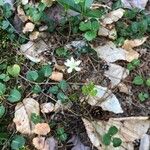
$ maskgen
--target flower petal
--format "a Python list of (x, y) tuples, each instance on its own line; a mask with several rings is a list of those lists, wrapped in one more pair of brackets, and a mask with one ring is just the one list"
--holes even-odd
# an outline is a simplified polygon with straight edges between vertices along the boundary
[(75, 61), (73, 57), (72, 56), (70, 61), (73, 63), (75, 63)]
[(76, 72), (77, 71), (81, 71), (81, 68), (79, 67), (75, 67)]
[(69, 73), (71, 73), (73, 69), (74, 68), (68, 68), (67, 71)]
[(69, 67), (70, 65), (70, 60), (67, 60), (64, 64)]
[(80, 65), (81, 61), (82, 60), (79, 60), (75, 62), (76, 66)]

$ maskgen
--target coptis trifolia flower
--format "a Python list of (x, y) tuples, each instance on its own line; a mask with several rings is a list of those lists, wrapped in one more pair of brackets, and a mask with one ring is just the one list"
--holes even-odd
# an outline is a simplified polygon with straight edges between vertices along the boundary
[(64, 64), (68, 67), (67, 72), (70, 73), (74, 70), (78, 71), (82, 70), (81, 69), (79, 66), (81, 62), (80, 60), (76, 61), (72, 56), (70, 60), (68, 58), (67, 60)]

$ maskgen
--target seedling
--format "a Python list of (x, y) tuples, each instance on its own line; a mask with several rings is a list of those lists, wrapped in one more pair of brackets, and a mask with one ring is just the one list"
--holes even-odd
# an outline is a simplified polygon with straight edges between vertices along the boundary
[(86, 22), (81, 22), (79, 28), (81, 31), (85, 32), (84, 35), (85, 39), (89, 41), (94, 40), (92, 39), (96, 38), (97, 34), (98, 29), (99, 31), (99, 26), (100, 26), (98, 21), (96, 19), (92, 19)]
[(138, 94), (138, 97), (141, 102), (143, 102), (149, 98), (149, 94), (147, 93), (142, 92)]
[(111, 144), (112, 143), (114, 147), (118, 147), (122, 144), (122, 140), (119, 138), (113, 136), (116, 135), (118, 133), (118, 129), (114, 126), (111, 126), (108, 131), (108, 132), (103, 135), (102, 140), (103, 144), (107, 146)]
[(142, 76), (137, 75), (133, 80), (133, 84), (138, 85), (144, 85), (144, 80)]
[(67, 134), (65, 132), (64, 128), (62, 127), (58, 128), (57, 127), (56, 133), (57, 137), (60, 141), (65, 142), (67, 139)]
[(134, 60), (129, 63), (128, 62), (127, 68), (130, 72), (131, 71), (138, 67), (140, 64), (140, 60), (138, 59), (134, 59)]
[(88, 84), (83, 86), (82, 88), (82, 92), (84, 95), (91, 96), (96, 96), (97, 92), (97, 91), (95, 87), (94, 82), (93, 84), (92, 82)]
[(58, 85), (53, 86), (49, 88), (48, 93), (52, 93), (52, 94), (56, 95), (57, 99), (63, 101), (61, 102), (66, 102), (68, 100), (68, 96), (65, 95), (65, 93), (67, 90), (69, 86), (67, 82), (64, 80), (63, 80), (59, 82)]

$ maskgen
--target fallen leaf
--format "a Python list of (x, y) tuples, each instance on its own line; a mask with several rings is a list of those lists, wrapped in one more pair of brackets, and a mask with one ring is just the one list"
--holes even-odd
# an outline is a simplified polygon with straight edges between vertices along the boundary
[[(109, 121), (90, 121), (84, 118), (82, 118), (83, 121), (89, 138), (94, 146), (97, 147), (98, 150), (104, 150), (106, 147), (102, 142), (102, 137), (108, 130), (112, 125), (117, 127), (118, 129), (118, 133), (114, 136), (121, 139), (123, 143), (122, 144), (119, 148), (119, 150), (134, 150), (134, 146), (133, 142), (136, 140), (141, 139), (143, 136), (148, 130), (150, 126), (150, 122), (149, 117), (128, 117), (124, 118), (110, 118)], [(114, 150), (117, 148), (115, 148), (111, 145), (108, 147), (107, 145), (107, 149), (108, 148), (112, 150)]]
[(117, 114), (119, 113), (123, 113), (123, 111), (119, 102), (119, 101), (113, 93), (106, 87), (96, 86), (97, 93), (96, 96), (92, 97), (89, 97), (88, 102), (90, 105), (94, 106), (98, 106), (102, 107), (103, 110), (106, 110)]
[(39, 40), (36, 42), (29, 41), (28, 43), (21, 45), (20, 49), (24, 54), (27, 58), (36, 63), (40, 62), (40, 61), (44, 60), (43, 56), (41, 56), (41, 53), (47, 51), (48, 49), (48, 47), (46, 43), (42, 40)]
[(66, 66), (64, 65), (60, 65), (56, 64), (54, 65), (55, 69), (56, 69), (60, 71), (63, 71), (64, 72), (66, 68)]
[(33, 23), (29, 22), (27, 23), (26, 23), (23, 29), (23, 33), (32, 32), (34, 30), (35, 26)]
[(77, 41), (73, 41), (65, 46), (65, 48), (70, 49), (74, 48), (79, 49), (80, 49), (86, 46), (87, 44), (85, 41), (81, 40)]
[(102, 20), (102, 21), (104, 25), (108, 24), (112, 24), (113, 22), (117, 22), (119, 19), (123, 17), (125, 10), (121, 8), (118, 9), (113, 11), (112, 11), (104, 16)]
[(56, 150), (58, 146), (58, 142), (52, 137), (47, 138), (47, 139), (44, 137), (35, 137), (32, 142), (33, 142), (34, 147), (38, 149), (39, 150)]
[(148, 1), (149, 0), (121, 0), (121, 1), (123, 4), (124, 8), (136, 8), (145, 9), (146, 5)]
[(146, 134), (141, 138), (140, 143), (139, 150), (150, 150), (150, 135)]
[(110, 30), (102, 26), (102, 27), (99, 28), (98, 35), (101, 36), (108, 37), (113, 40), (115, 40), (117, 37), (117, 32), (115, 28), (114, 28)]
[(120, 92), (128, 94), (130, 93), (130, 88), (126, 85), (124, 83), (120, 83), (118, 86)]
[(51, 77), (50, 75), (50, 79), (55, 81), (59, 81), (63, 80), (63, 73), (55, 71), (53, 71)]
[(46, 135), (50, 132), (50, 128), (48, 124), (46, 123), (40, 123), (36, 124), (33, 131), (35, 134), (42, 135)]
[(74, 146), (73, 147), (71, 150), (90, 150), (90, 147), (86, 146), (83, 144), (82, 143), (80, 140), (78, 136), (74, 136), (66, 143), (73, 143)]
[(17, 131), (23, 134), (32, 134), (33, 132), (33, 130), (35, 126), (31, 121), (31, 114), (33, 113), (37, 113), (35, 114), (39, 115), (39, 103), (35, 100), (31, 98), (25, 98), (22, 102), (18, 103), (15, 108), (15, 115), (13, 121), (16, 125), (16, 127)]
[(55, 105), (53, 103), (50, 102), (46, 103), (41, 104), (40, 108), (41, 106), (41, 112), (44, 113), (48, 113), (54, 111), (55, 107)]
[(31, 41), (36, 40), (39, 36), (39, 32), (37, 31), (33, 31), (29, 36), (29, 37)]
[(126, 78), (129, 74), (129, 70), (125, 68), (115, 64), (110, 63), (108, 64), (109, 68), (109, 69), (104, 72), (104, 75), (110, 79), (111, 81), (111, 87), (114, 87), (118, 85), (121, 81), (122, 80)]
[(107, 62), (114, 62), (120, 60), (125, 60), (129, 62), (130, 62), (135, 59), (138, 59), (139, 55), (138, 52), (137, 52), (133, 50), (132, 51), (130, 50), (131, 51), (124, 50), (126, 49), (116, 47), (116, 45), (112, 42), (108, 42), (107, 44), (103, 46), (99, 46), (95, 48), (93, 46), (93, 49), (97, 52), (98, 56), (99, 57)]
[(137, 47), (141, 45), (146, 41), (148, 37), (144, 37), (140, 39), (128, 40), (128, 39), (124, 41), (124, 43), (122, 47), (123, 48), (129, 51), (134, 49), (131, 48)]
[(20, 18), (22, 22), (26, 22), (28, 19), (28, 18), (25, 14), (24, 10), (22, 9), (20, 5), (17, 7), (18, 18), (19, 17)]

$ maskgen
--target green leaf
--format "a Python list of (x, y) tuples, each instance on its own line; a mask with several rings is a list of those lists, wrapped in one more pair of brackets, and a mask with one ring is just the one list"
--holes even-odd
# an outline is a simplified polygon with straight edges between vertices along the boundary
[(2, 28), (3, 30), (7, 29), (9, 25), (9, 21), (3, 20), (2, 23)]
[(67, 57), (68, 53), (69, 54), (67, 49), (62, 48), (58, 48), (57, 50), (56, 48), (56, 54), (60, 57)]
[(134, 70), (135, 68), (135, 67), (132, 63), (128, 63), (127, 65), (127, 69), (130, 71)]
[(148, 93), (144, 93), (142, 92), (138, 94), (138, 97), (141, 102), (143, 102), (147, 99), (149, 98), (149, 94)]
[(61, 135), (65, 133), (65, 132), (64, 128), (60, 127), (61, 128), (57, 128), (56, 133), (57, 131), (57, 135)]
[(35, 124), (41, 123), (42, 121), (42, 120), (41, 116), (37, 115), (36, 113), (32, 113), (31, 116), (31, 121)]
[(69, 98), (62, 92), (59, 92), (57, 95), (57, 99), (62, 101), (63, 102), (67, 102), (65, 101)]
[(107, 146), (110, 145), (111, 141), (111, 136), (108, 134), (104, 134), (102, 138), (102, 140), (103, 144)]
[(0, 83), (0, 96), (4, 95), (6, 91), (6, 85), (2, 83)]
[(4, 106), (2, 105), (0, 105), (0, 118), (2, 118), (2, 117), (5, 113), (6, 110)]
[(59, 90), (58, 86), (51, 86), (53, 87), (49, 88), (48, 92), (53, 94), (57, 94)]
[(36, 81), (38, 77), (38, 75), (37, 71), (28, 71), (26, 75), (26, 78), (31, 81)]
[(6, 74), (0, 74), (0, 80), (2, 80), (6, 78)]
[(81, 22), (79, 28), (81, 31), (85, 31), (90, 30), (92, 29), (91, 22), (92, 21), (87, 21), (89, 22)]
[(95, 18), (101, 18), (102, 17), (103, 13), (102, 11), (96, 9), (92, 10), (91, 9), (87, 9), (86, 13), (84, 13), (85, 16)]
[(146, 84), (149, 88), (150, 86), (150, 79), (149, 77), (146, 81)]
[(85, 1), (84, 4), (86, 8), (90, 8), (94, 0), (83, 0)]
[(40, 86), (39, 85), (35, 85), (34, 87), (33, 85), (32, 92), (36, 94), (37, 94), (41, 92), (42, 90)]
[(138, 85), (143, 85), (144, 83), (143, 77), (141, 76), (136, 76), (133, 81), (133, 84)]
[(50, 65), (48, 64), (49, 65), (44, 65), (41, 70), (43, 73), (45, 78), (46, 77), (50, 77), (52, 73), (52, 69)]
[(60, 140), (64, 142), (66, 141), (68, 136), (66, 135), (68, 134), (64, 133), (59, 136), (59, 140)]
[(140, 61), (139, 59), (134, 59), (134, 61), (133, 59), (131, 63), (135, 66), (139, 66), (141, 62)]
[(20, 135), (15, 135), (17, 136), (14, 136), (12, 141), (11, 144), (11, 149), (14, 150), (19, 150), (21, 148), (25, 145), (25, 138), (24, 137)]
[(76, 4), (74, 0), (58, 0), (56, 1), (65, 7), (65, 8), (69, 8), (75, 11), (80, 12), (82, 11), (80, 10), (82, 10), (80, 5)]
[(87, 31), (84, 35), (85, 39), (89, 41), (94, 40), (92, 39), (96, 38), (97, 34), (97, 32), (93, 31)]
[(11, 76), (16, 77), (20, 74), (20, 70), (21, 70), (19, 65), (15, 64), (13, 66), (9, 66), (7, 67), (7, 71)]
[(113, 138), (112, 142), (114, 147), (118, 147), (121, 146), (122, 142), (123, 141), (119, 138), (115, 138), (117, 137)]
[(10, 94), (8, 98), (8, 101), (12, 103), (14, 103), (20, 101), (21, 97), (21, 93), (16, 89), (12, 89), (10, 92)]
[(67, 82), (64, 80), (60, 81), (60, 83), (58, 85), (58, 86), (62, 91), (66, 91), (67, 90), (69, 86)]
[(99, 30), (100, 25), (98, 21), (96, 20), (92, 22), (92, 30), (95, 31)]
[(116, 134), (117, 134), (118, 130), (117, 127), (113, 126), (111, 126), (108, 131), (108, 134), (112, 136)]

